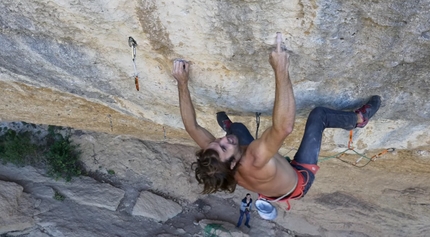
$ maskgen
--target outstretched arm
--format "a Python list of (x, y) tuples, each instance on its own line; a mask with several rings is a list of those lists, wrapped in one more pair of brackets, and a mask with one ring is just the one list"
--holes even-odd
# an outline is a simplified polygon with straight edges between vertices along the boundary
[(202, 148), (206, 148), (209, 143), (215, 140), (215, 138), (212, 134), (202, 127), (197, 123), (196, 118), (195, 110), (192, 103), (188, 86), (188, 81), (189, 63), (183, 60), (175, 60), (173, 65), (173, 69), (172, 76), (176, 79), (178, 83), (178, 87), (180, 108), (181, 115), (184, 126), (187, 132), (196, 143)]
[(265, 131), (260, 138), (251, 144), (250, 149), (255, 158), (254, 163), (255, 166), (260, 167), (264, 166), (278, 151), (282, 145), (285, 139), (293, 130), (295, 118), (295, 102), (292, 84), (289, 77), (289, 73), (288, 69), (289, 65), (289, 61), (287, 52), (281, 48), (282, 35), (278, 31), (277, 36), (277, 45), (275, 50), (270, 55), (269, 61), (274, 71), (276, 81), (275, 98), (272, 121), (272, 126)]

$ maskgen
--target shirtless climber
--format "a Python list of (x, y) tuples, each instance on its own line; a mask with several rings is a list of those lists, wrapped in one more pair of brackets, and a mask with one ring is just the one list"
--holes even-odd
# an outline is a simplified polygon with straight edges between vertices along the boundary
[[(240, 123), (232, 123), (224, 111), (217, 114), (217, 121), (228, 134), (224, 137), (216, 138), (204, 128), (197, 123), (196, 116), (188, 88), (188, 82), (189, 62), (182, 60), (175, 60), (173, 66), (173, 76), (178, 82), (179, 99), (181, 115), (186, 131), (201, 149), (196, 154), (198, 160), (192, 164), (195, 169), (195, 176), (199, 183), (204, 185), (202, 193), (212, 193), (220, 191), (233, 192), (238, 184), (248, 190), (259, 193), (259, 198), (264, 200), (285, 202), (289, 205), (288, 200), (303, 197), (312, 185), (315, 175), (319, 168), (317, 164), (324, 128), (342, 128), (348, 130), (358, 127), (363, 128), (380, 107), (380, 96), (373, 96), (365, 105), (353, 112), (346, 112), (320, 107), (313, 109), (308, 118), (303, 139), (294, 159), (291, 163), (277, 152), (285, 139), (293, 130), (295, 118), (295, 100), (292, 85), (289, 76), (289, 60), (288, 53), (281, 46), (282, 36), (278, 32), (276, 49), (270, 54), (269, 61), (274, 71), (276, 84), (275, 99), (273, 110), (272, 125), (258, 139), (254, 139), (245, 126)], [(266, 217), (273, 220), (273, 216)]]

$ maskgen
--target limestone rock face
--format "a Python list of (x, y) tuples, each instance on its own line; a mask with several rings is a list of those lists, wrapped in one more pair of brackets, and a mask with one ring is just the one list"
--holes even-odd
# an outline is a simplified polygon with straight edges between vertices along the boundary
[[(320, 159), (320, 167), (314, 183), (306, 196), (299, 200), (292, 200), (290, 212), (281, 203), (275, 204), (278, 210), (278, 217), (272, 221), (265, 221), (255, 212), (251, 213), (250, 230), (243, 225), (238, 229), (233, 227), (238, 222), (241, 199), (250, 192), (254, 201), (258, 195), (239, 186), (233, 194), (219, 193), (212, 195), (201, 195), (202, 186), (198, 185), (190, 168), (195, 147), (139, 140), (131, 137), (75, 130), (72, 137), (73, 141), (80, 141), (84, 165), (89, 171), (90, 176), (73, 178), (71, 182), (49, 178), (43, 170), (29, 166), (21, 167), (0, 164), (0, 233), (13, 236), (132, 236), (195, 236), (213, 233), (238, 236), (426, 236), (429, 228), (430, 196), (430, 169), (429, 154), (424, 150), (391, 152), (361, 168), (346, 164), (337, 159)], [(355, 161), (359, 156), (348, 155), (341, 157), (345, 161)], [(56, 199), (58, 193), (64, 197), (63, 201)]]
[[(108, 2), (100, 0), (88, 1), (39, 0), (33, 1), (5, 0), (0, 2), (0, 101), (0, 119), (7, 120), (60, 125), (105, 132), (131, 135), (143, 139), (192, 144), (183, 129), (178, 107), (177, 88), (171, 74), (172, 59), (181, 58), (191, 61), (190, 88), (200, 124), (216, 135), (221, 135), (214, 118), (215, 111), (225, 110), (236, 115), (236, 119), (251, 125), (254, 111), (263, 112), (262, 129), (269, 127), (275, 89), (274, 75), (267, 59), (277, 31), (283, 33), (285, 44), (290, 53), (290, 73), (294, 86), (299, 124), (304, 121), (309, 111), (316, 106), (327, 106), (339, 109), (354, 109), (373, 94), (380, 94), (383, 99), (382, 107), (363, 136), (372, 138), (360, 140), (361, 150), (395, 146), (406, 150), (429, 145), (430, 104), (428, 100), (430, 68), (430, 4), (426, 1), (341, 1), (331, 0), (309, 1), (232, 1), (184, 0), (174, 1), (156, 0), (127, 1), (121, 0)], [(141, 91), (135, 89), (131, 49), (128, 44), (129, 35), (137, 41), (136, 62)], [(338, 146), (343, 135), (337, 132), (325, 139)]]
[(79, 136), (73, 137), (74, 141), (79, 144), (83, 154), (81, 159), (85, 164), (86, 169), (107, 174), (107, 170), (113, 170), (116, 176), (126, 179), (145, 189), (151, 186), (158, 190), (163, 190), (167, 195), (194, 201), (198, 198), (199, 194), (202, 190), (198, 185), (191, 168), (191, 163), (195, 161), (194, 151), (195, 147), (183, 146), (178, 146), (166, 143), (156, 143), (138, 140), (128, 136), (113, 136), (109, 134), (85, 133)]
[(31, 206), (32, 204), (31, 200), (23, 193), (23, 187), (15, 183), (2, 181), (0, 179), (0, 234), (2, 234), (13, 231), (19, 231), (28, 228), (32, 227), (35, 223), (34, 219), (31, 216), (33, 213)]
[[(85, 134), (77, 139), (86, 154), (83, 161), (90, 170), (112, 168), (120, 178), (138, 177), (129, 182), (147, 180), (138, 190), (146, 190), (150, 186), (174, 197), (196, 201), (199, 189), (189, 169), (194, 154), (173, 156), (167, 143), (194, 144), (183, 129), (179, 109), (176, 82), (171, 76), (172, 59), (183, 58), (191, 62), (189, 87), (200, 124), (216, 136), (224, 135), (215, 120), (215, 112), (226, 110), (233, 120), (244, 122), (254, 134), (256, 127), (253, 112), (262, 112), (260, 132), (270, 126), (275, 89), (274, 74), (267, 60), (277, 31), (281, 32), (290, 55), (290, 73), (296, 97), (297, 111), (295, 130), (287, 139), (280, 153), (287, 154), (299, 145), (308, 113), (316, 106), (326, 106), (338, 109), (356, 109), (371, 95), (380, 94), (383, 100), (380, 110), (366, 128), (354, 131), (354, 145), (360, 152), (391, 147), (399, 149), (414, 149), (408, 159), (401, 159), (392, 154), (383, 162), (376, 162), (370, 169), (351, 169), (330, 161), (318, 173), (318, 180), (303, 200), (293, 202), (295, 211), (276, 220), (277, 224), (294, 231), (311, 235), (349, 235), (401, 236), (405, 235), (424, 236), (428, 228), (428, 165), (430, 145), (430, 104), (428, 97), (430, 86), (430, 6), (429, 0), (401, 1), (303, 0), (299, 1), (163, 0), (115, 1), (1, 0), (0, 8), (0, 120), (58, 125), (113, 134), (118, 136)], [(135, 191), (126, 193), (108, 185), (100, 185), (100, 190), (110, 190), (108, 203), (100, 203), (104, 195), (84, 196), (75, 195), (80, 188), (51, 182), (45, 176), (2, 170), (1, 175), (27, 183), (25, 189), (41, 200), (39, 225), (51, 236), (70, 235), (72, 229), (81, 230), (76, 236), (91, 236), (82, 223), (97, 221), (98, 230), (109, 230), (104, 221), (115, 212), (112, 226), (127, 226), (112, 233), (119, 235), (142, 236), (141, 230), (126, 230), (130, 219), (119, 212), (133, 208)], [(322, 151), (344, 150), (348, 141), (348, 131), (328, 130), (324, 134)], [(13, 201), (24, 195), (20, 185), (1, 182), (0, 187), (13, 191), (1, 191), (3, 208), (8, 214), (19, 207)], [(3, 222), (0, 233), (31, 228), (34, 223), (31, 213), (9, 217), (12, 222)], [(51, 217), (49, 201), (56, 190), (65, 195), (67, 206), (58, 204), (60, 214)], [(136, 62), (140, 91), (136, 90), (134, 80), (135, 75), (128, 39), (131, 35), (137, 41)], [(70, 227), (70, 211), (76, 205), (84, 205), (83, 213), (74, 213), (83, 222)], [(127, 136), (160, 142), (154, 145), (131, 139)], [(151, 222), (145, 233), (149, 236), (157, 225)], [(89, 214), (100, 209), (101, 214), (96, 218)], [(108, 141), (100, 144), (93, 141), (98, 139)]]
[(175, 216), (183, 210), (180, 205), (170, 200), (168, 200), (160, 196), (154, 194), (148, 191), (143, 191), (140, 195), (136, 202), (136, 204), (133, 209), (132, 214), (146, 217), (154, 219), (157, 221), (166, 221), (171, 218)]
[[(112, 211), (115, 211), (124, 195), (124, 191), (118, 188), (115, 188), (108, 184), (104, 184), (96, 182), (91, 179), (86, 177), (82, 177), (79, 184), (72, 183), (64, 185), (62, 190), (62, 194), (68, 198), (82, 205), (97, 206), (95, 207), (105, 208)], [(90, 189), (86, 188), (88, 187), (93, 187)]]

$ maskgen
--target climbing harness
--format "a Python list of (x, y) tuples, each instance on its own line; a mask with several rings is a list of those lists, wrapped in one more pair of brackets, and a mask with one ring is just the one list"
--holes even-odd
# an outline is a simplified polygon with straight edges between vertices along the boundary
[[(353, 135), (353, 131), (351, 130), (349, 135), (348, 148), (345, 150), (335, 155), (326, 157), (319, 159), (319, 162), (327, 160), (333, 158), (335, 158), (341, 161), (359, 168), (365, 167), (367, 165), (372, 161), (376, 161), (376, 159), (389, 152), (394, 152), (396, 148), (388, 148), (375, 155), (371, 157), (368, 157), (356, 151), (355, 150), (353, 146), (353, 141), (352, 139)], [(351, 162), (340, 158), (346, 154), (347, 151), (351, 151), (360, 156), (355, 162)], [(363, 158), (368, 160), (367, 161), (366, 163), (362, 165), (358, 165), (359, 163)]]
[(258, 132), (260, 124), (260, 117), (261, 113), (257, 112), (255, 113), (256, 119), (256, 134), (255, 139), (258, 139)]
[(132, 48), (132, 58), (135, 75), (135, 82), (136, 90), (139, 91), (139, 87), (138, 76), (136, 64), (136, 52), (137, 42), (130, 36), (128, 40), (128, 42), (129, 46)]
[[(258, 204), (262, 207), (257, 207), (257, 202), (255, 203), (257, 210), (261, 211), (257, 208), (263, 209), (260, 214), (261, 217), (265, 219), (274, 218), (276, 217), (276, 211), (270, 207), (271, 203), (278, 202), (284, 202), (287, 206), (286, 211), (290, 210), (291, 206), (289, 201), (294, 200), (300, 199), (305, 195), (304, 190), (309, 181), (309, 176), (310, 178), (309, 172), (313, 172), (306, 169), (300, 169), (295, 168), (295, 172), (297, 173), (298, 180), (295, 187), (289, 192), (284, 195), (277, 198), (273, 198), (269, 197), (259, 194), (258, 200), (263, 200), (265, 203), (262, 202)], [(304, 164), (300, 164), (292, 161), (293, 164), (298, 165), (306, 165)], [(306, 175), (306, 180), (305, 177), (305, 173)]]

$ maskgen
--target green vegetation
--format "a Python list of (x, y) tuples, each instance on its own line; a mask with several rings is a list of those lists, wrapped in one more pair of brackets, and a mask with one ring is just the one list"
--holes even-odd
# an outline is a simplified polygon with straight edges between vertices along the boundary
[(55, 191), (53, 199), (54, 198), (56, 200), (60, 201), (64, 201), (65, 197), (60, 193), (57, 191)]
[(106, 171), (109, 173), (107, 174), (114, 175), (115, 173), (115, 171), (111, 169), (110, 169)]
[(49, 134), (47, 135), (48, 139), (49, 150), (46, 154), (48, 165), (48, 175), (56, 179), (60, 178), (64, 178), (66, 181), (70, 181), (72, 177), (81, 175), (81, 166), (78, 161), (81, 153), (77, 148), (79, 147), (73, 144), (70, 140), (70, 133), (65, 136), (56, 132), (56, 127), (50, 126), (48, 130)]
[[(35, 132), (25, 131), (16, 131), (12, 129), (3, 128), (0, 132), (3, 131), (0, 136), (0, 160), (4, 163), (12, 163), (19, 166), (30, 165), (46, 168), (48, 175), (56, 179), (63, 178), (67, 181), (70, 181), (72, 177), (81, 175), (83, 171), (79, 158), (81, 154), (81, 152), (78, 145), (74, 145), (70, 139), (70, 129), (64, 129), (61, 127), (49, 126), (47, 135), (42, 136), (40, 131)], [(60, 132), (67, 133), (64, 135)]]
[(38, 146), (32, 143), (31, 138), (31, 133), (27, 132), (17, 132), (8, 128), (5, 133), (0, 137), (0, 158), (4, 164), (8, 162), (21, 166), (28, 164), (32, 165), (35, 162), (40, 158), (39, 150)]

